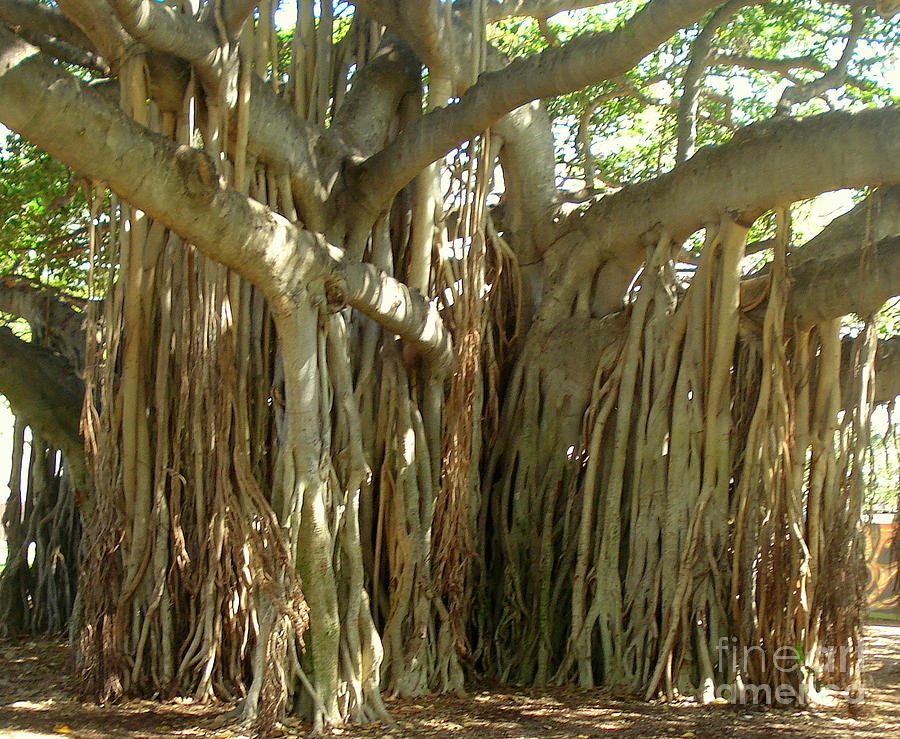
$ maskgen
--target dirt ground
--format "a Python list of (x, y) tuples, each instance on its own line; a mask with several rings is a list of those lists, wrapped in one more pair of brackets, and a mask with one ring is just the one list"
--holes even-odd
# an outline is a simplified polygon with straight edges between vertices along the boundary
[[(723, 705), (701, 706), (691, 703), (672, 705), (618, 699), (598, 691), (568, 690), (473, 690), (466, 698), (432, 697), (411, 700), (390, 700), (387, 705), (398, 725), (395, 729), (375, 725), (334, 731), (333, 735), (351, 739), (382, 736), (499, 739), (615, 737), (619, 738), (656, 737), (708, 738), (729, 737), (830, 737), (900, 737), (900, 623), (880, 622), (868, 625), (865, 662), (869, 699), (862, 707), (840, 703), (835, 707), (798, 710)], [(0, 640), (0, 737), (16, 739), (68, 736), (81, 739), (162, 737), (196, 739), (249, 737), (253, 734), (233, 724), (222, 706), (202, 706), (183, 701), (160, 703), (137, 701), (102, 707), (78, 702), (71, 694), (70, 660), (65, 643), (48, 639), (30, 640)], [(309, 728), (295, 722), (284, 727), (284, 737), (305, 736)]]

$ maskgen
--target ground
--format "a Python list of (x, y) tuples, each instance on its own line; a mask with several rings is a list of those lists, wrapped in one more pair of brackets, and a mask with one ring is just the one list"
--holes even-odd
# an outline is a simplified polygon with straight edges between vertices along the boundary
[[(614, 736), (618, 739), (645, 737), (791, 737), (816, 739), (826, 737), (900, 737), (900, 623), (877, 622), (867, 625), (865, 663), (868, 700), (860, 706), (841, 703), (835, 707), (810, 710), (770, 709), (718, 705), (703, 707), (690, 703), (671, 705), (619, 699), (597, 691), (551, 690), (472, 690), (467, 697), (431, 697), (412, 700), (390, 700), (387, 704), (398, 725), (393, 731), (377, 725), (333, 732), (347, 739), (384, 736), (415, 737), (534, 739)], [(139, 701), (103, 707), (78, 702), (72, 695), (70, 657), (63, 641), (42, 638), (30, 640), (0, 640), (0, 738), (17, 739), (68, 736), (84, 739), (158, 737), (204, 739), (252, 736), (234, 725), (222, 706), (204, 706), (182, 701), (159, 703)], [(305, 736), (308, 727), (293, 723), (283, 728), (285, 737)]]

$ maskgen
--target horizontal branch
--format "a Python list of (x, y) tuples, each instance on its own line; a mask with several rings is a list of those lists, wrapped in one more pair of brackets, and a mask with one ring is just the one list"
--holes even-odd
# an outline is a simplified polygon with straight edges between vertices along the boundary
[(62, 40), (85, 49), (91, 49), (91, 43), (81, 29), (57, 9), (46, 5), (42, 5), (32, 0), (0, 0), (0, 22), (9, 26), (26, 28), (32, 32)]
[(70, 65), (81, 67), (101, 75), (108, 75), (111, 71), (109, 66), (103, 58), (92, 52), (63, 40), (44, 34), (34, 32), (24, 27), (16, 30), (25, 40), (41, 49), (44, 54), (49, 57)]
[(451, 340), (435, 307), (420, 294), (403, 283), (390, 277), (370, 264), (362, 263), (340, 264), (326, 281), (329, 291), (329, 299), (350, 305), (379, 323), (386, 330), (406, 337), (407, 341), (421, 354), (435, 374), (442, 375), (449, 371), (452, 354)]
[(557, 240), (544, 254), (549, 286), (542, 300), (546, 317), (554, 320), (555, 313), (568, 314), (581, 285), (603, 267), (604, 293), (591, 309), (597, 317), (619, 310), (630, 282), (644, 260), (647, 246), (657, 243), (663, 231), (678, 243), (708, 224), (717, 223), (724, 212), (747, 226), (769, 209), (838, 189), (900, 183), (900, 108), (894, 107), (850, 113), (834, 112), (799, 120), (777, 119), (746, 127), (725, 144), (702, 148), (691, 159), (666, 174), (603, 197), (586, 210), (560, 221)]
[[(792, 249), (787, 256), (792, 287), (790, 295), (792, 320), (802, 328), (851, 313), (866, 315), (879, 309), (886, 300), (900, 293), (900, 187), (885, 187), (878, 190), (846, 213), (836, 218), (801, 247)], [(767, 265), (741, 283), (741, 305), (745, 315), (760, 324), (763, 318), (769, 279)], [(757, 243), (763, 248), (774, 245), (772, 240)]]
[(561, 223), (558, 242), (545, 254), (551, 269), (565, 270), (572, 280), (581, 280), (610, 259), (618, 262), (623, 272), (623, 290), (643, 260), (645, 247), (657, 242), (661, 228), (680, 242), (708, 223), (716, 223), (723, 212), (746, 224), (778, 204), (787, 204), (836, 189), (900, 183), (900, 108), (895, 107), (850, 113), (830, 113), (801, 120), (771, 121), (741, 129), (728, 143), (699, 150), (691, 159), (664, 175), (605, 196), (586, 211), (574, 214)]
[[(895, 401), (900, 392), (900, 336), (892, 336), (886, 339), (879, 338), (876, 349), (874, 373), (874, 391), (872, 400), (876, 404), (883, 404)], [(860, 380), (856, 360), (857, 337), (846, 336), (841, 339), (841, 356), (839, 373), (841, 405), (846, 405), (848, 401), (858, 396)]]
[[(275, 310), (287, 309), (306, 283), (335, 276), (340, 280), (345, 266), (340, 251), (327, 245), (318, 235), (298, 227), (260, 203), (223, 186), (208, 155), (153, 133), (130, 120), (121, 110), (91, 88), (42, 59), (35, 49), (6, 31), (0, 30), (0, 121), (87, 178), (107, 184), (125, 200), (164, 224), (210, 257), (236, 271), (261, 289)], [(443, 356), (450, 343), (435, 308), (420, 295), (405, 290), (392, 278), (382, 275), (381, 283), (394, 286), (393, 296), (410, 304), (399, 312), (393, 305), (383, 314), (383, 302), (368, 303), (374, 297), (359, 280), (347, 279), (346, 301), (418, 346), (439, 345), (429, 356)], [(437, 328), (423, 337), (421, 321), (402, 326), (397, 315), (416, 316), (434, 311)]]
[(880, 188), (845, 213), (834, 219), (801, 247), (793, 250), (789, 256), (790, 264), (796, 265), (811, 259), (829, 259), (858, 251), (863, 244), (876, 242), (888, 237), (900, 235), (900, 186), (888, 186)]
[[(853, 313), (866, 316), (880, 309), (885, 302), (900, 293), (900, 236), (886, 237), (867, 248), (860, 242), (861, 233), (854, 233), (848, 240), (848, 226), (860, 220), (856, 212), (852, 212), (833, 221), (839, 228), (827, 228), (801, 249), (790, 253), (795, 262), (806, 250), (819, 254), (790, 267), (791, 283), (789, 317), (800, 329), (807, 329), (818, 323)], [(900, 392), (900, 335), (878, 343), (875, 373), (875, 403), (891, 402)], [(767, 291), (768, 275), (762, 275), (741, 281), (741, 303), (745, 316), (760, 326), (764, 317), (765, 303), (758, 299)], [(842, 384), (849, 388), (852, 371), (852, 339), (845, 338), (842, 342), (842, 357), (841, 370)]]
[(718, 2), (714, 0), (654, 0), (612, 32), (580, 35), (560, 47), (552, 47), (538, 54), (514, 61), (501, 70), (483, 73), (477, 82), (461, 96), (459, 102), (433, 111), (410, 126), (382, 151), (371, 157), (347, 175), (350, 193), (342, 198), (342, 207), (357, 207), (370, 218), (376, 217), (396, 193), (424, 168), (464, 141), (483, 132), (502, 116), (532, 100), (564, 94), (623, 74), (680, 28), (690, 24)]
[(853, 313), (864, 316), (876, 311), (890, 298), (900, 293), (900, 236), (886, 238), (868, 247), (827, 260), (808, 260), (790, 271), (793, 286), (790, 294), (791, 310), (799, 326), (805, 328), (830, 319)]
[[(801, 246), (791, 248), (788, 254), (789, 267), (793, 269), (810, 260), (823, 261), (850, 254), (858, 255), (862, 245), (875, 243), (889, 237), (900, 235), (900, 186), (887, 186), (879, 188), (848, 211), (835, 218), (818, 233)], [(747, 255), (773, 248), (776, 243), (776, 238), (769, 238), (748, 244), (744, 250)], [(768, 274), (770, 263), (765, 263), (745, 279), (745, 284), (763, 284), (757, 278)]]
[(84, 313), (75, 310), (72, 306), (59, 292), (23, 278), (9, 277), (0, 277), (0, 311), (23, 319), (30, 325), (34, 334), (44, 337), (47, 344), (63, 355), (76, 370), (81, 367), (85, 344), (84, 327)]
[(80, 418), (84, 395), (84, 385), (70, 366), (59, 356), (45, 348), (18, 338), (7, 327), (0, 327), (0, 393), (7, 398), (15, 414), (38, 434), (62, 452), (77, 482), (85, 481), (85, 458), (80, 432)]

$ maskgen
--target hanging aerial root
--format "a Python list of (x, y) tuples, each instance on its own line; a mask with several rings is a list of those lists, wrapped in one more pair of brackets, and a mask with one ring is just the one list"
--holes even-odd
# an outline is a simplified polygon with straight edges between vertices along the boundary
[[(487, 236), (485, 199), (489, 175), (495, 165), (490, 136), (486, 134), (469, 143), (465, 188), (460, 191), (461, 204), (459, 209), (455, 240), (462, 243), (465, 254), (460, 275), (451, 284), (458, 289), (449, 316), (456, 349), (455, 364), (444, 408), (446, 423), (442, 441), (441, 490), (435, 505), (432, 547), (433, 573), (435, 588), (446, 609), (456, 659), (462, 662), (470, 659), (470, 648), (468, 631), (473, 590), (471, 576), (476, 555), (473, 547), (474, 523), (480, 502), (480, 475), (482, 411), (484, 394), (484, 353), (489, 344), (488, 313), (485, 308), (483, 290), (486, 278)], [(462, 689), (458, 676), (452, 688)]]

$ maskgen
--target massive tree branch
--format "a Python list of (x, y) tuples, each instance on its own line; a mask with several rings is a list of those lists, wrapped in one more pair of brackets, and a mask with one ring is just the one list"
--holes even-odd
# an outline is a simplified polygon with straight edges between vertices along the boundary
[(715, 223), (725, 211), (746, 224), (777, 204), (787, 204), (834, 189), (900, 183), (900, 107), (854, 113), (830, 113), (801, 120), (774, 120), (742, 129), (729, 143), (699, 150), (690, 160), (664, 175), (604, 197), (582, 214), (574, 214), (560, 225), (560, 237), (545, 257), (550, 269), (558, 272), (553, 293), (548, 300), (567, 306), (582, 282), (604, 264), (618, 274), (618, 284), (611, 285), (603, 305), (594, 309), (603, 314), (617, 309), (627, 286), (643, 260), (645, 247), (656, 242), (662, 229), (679, 242), (708, 223)]
[(81, 320), (78, 313), (71, 306), (49, 290), (40, 287), (27, 280), (13, 277), (1, 277), (0, 282), (0, 312), (8, 313), (24, 319), (33, 327), (42, 330), (48, 326), (58, 326), (65, 330), (78, 330)]
[(73, 368), (79, 369), (82, 365), (85, 342), (83, 326), (84, 314), (76, 310), (55, 291), (22, 278), (0, 277), (0, 311), (22, 318), (31, 326), (33, 333), (44, 337), (48, 345), (66, 357)]
[(790, 296), (792, 312), (798, 324), (803, 328), (850, 313), (856, 313), (864, 316), (878, 310), (886, 300), (900, 293), (900, 236), (886, 238), (866, 248), (826, 260), (809, 260), (790, 271), (793, 284)]
[[(878, 242), (867, 246), (860, 233), (848, 234), (848, 228), (859, 221), (858, 208), (835, 220), (836, 228), (828, 227), (801, 249), (792, 252), (793, 262), (807, 250), (815, 255), (791, 267), (790, 305), (787, 320), (800, 329), (808, 329), (817, 323), (854, 313), (865, 316), (877, 311), (889, 299), (900, 293), (900, 236), (885, 237)], [(875, 403), (891, 402), (900, 393), (900, 336), (879, 342), (876, 356)], [(761, 326), (764, 317), (765, 303), (757, 297), (765, 295), (769, 279), (767, 274), (741, 281), (741, 304), (746, 318)], [(843, 339), (841, 379), (848, 388), (852, 372), (852, 339)]]
[[(40, 58), (35, 49), (6, 31), (0, 31), (0, 121), (86, 177), (106, 183), (124, 199), (163, 223), (212, 258), (233, 269), (261, 288), (275, 310), (284, 309), (304, 285), (316, 280), (336, 280), (347, 285), (341, 292), (347, 302), (420, 347), (431, 347), (427, 355), (442, 368), (450, 364), (449, 339), (437, 314), (426, 320), (421, 318), (437, 310), (418, 293), (409, 292), (387, 275), (377, 275), (379, 283), (392, 286), (394, 299), (404, 304), (400, 307), (377, 300), (365, 281), (345, 277), (342, 254), (313, 233), (300, 228), (258, 202), (222, 185), (210, 159), (203, 153), (147, 131), (89, 87)], [(424, 336), (422, 326), (437, 326)], [(408, 317), (405, 322), (396, 320), (399, 314)]]
[(345, 302), (376, 321), (386, 330), (402, 336), (421, 354), (435, 373), (441, 375), (449, 370), (452, 357), (450, 338), (436, 309), (424, 300), (420, 294), (403, 283), (390, 277), (370, 264), (341, 262), (336, 264), (326, 282), (330, 297), (340, 304)]
[(852, 252), (856, 253), (863, 245), (874, 243), (888, 237), (900, 235), (900, 187), (889, 186), (877, 189), (874, 193), (857, 204), (852, 209), (833, 220), (815, 236), (798, 249), (792, 250), (789, 259), (793, 266), (809, 260), (823, 260), (841, 256)]
[(539, 54), (515, 61), (501, 70), (481, 74), (478, 82), (462, 95), (458, 103), (433, 111), (408, 128), (391, 144), (348, 175), (352, 194), (342, 200), (342, 206), (362, 209), (360, 215), (374, 219), (397, 192), (424, 168), (463, 141), (484, 131), (505, 114), (532, 100), (566, 93), (623, 74), (680, 28), (694, 21), (705, 11), (718, 4), (711, 0), (654, 0), (613, 32), (579, 36), (562, 46), (550, 48)]
[(46, 348), (19, 339), (7, 327), (0, 327), (0, 391), (9, 401), (15, 413), (38, 434), (63, 453), (77, 484), (83, 485), (86, 475), (84, 452), (79, 429), (84, 390), (82, 382), (64, 360)]
[[(801, 246), (792, 248), (788, 255), (789, 266), (793, 269), (808, 261), (824, 261), (850, 254), (859, 255), (860, 249), (886, 238), (900, 235), (900, 187), (888, 186), (880, 188), (846, 212), (835, 218), (818, 233)], [(770, 238), (748, 244), (745, 250), (747, 255), (775, 247), (775, 238)], [(768, 273), (769, 264), (765, 264), (747, 278), (747, 284)]]
[[(802, 328), (850, 313), (865, 315), (878, 309), (889, 298), (900, 293), (900, 187), (886, 187), (880, 189), (846, 213), (836, 218), (818, 234), (799, 248), (792, 249), (788, 255), (792, 283), (791, 302), (792, 319)], [(747, 316), (761, 323), (768, 289), (768, 267), (741, 282), (741, 307)]]
[(30, 0), (0, 0), (0, 21), (9, 26), (26, 28), (35, 33), (62, 40), (77, 46), (87, 49), (91, 49), (91, 42), (78, 26), (57, 9), (46, 5), (42, 5)]
[(119, 108), (72, 77), (33, 55), (31, 47), (0, 31), (0, 112), (4, 123), (85, 177), (107, 183), (124, 199), (157, 218), (204, 251), (218, 251), (221, 259), (274, 295), (289, 293), (288, 285), (279, 283), (281, 278), (293, 283), (299, 267), (291, 257), (294, 241), (312, 241), (311, 234), (304, 237), (283, 218), (237, 192), (218, 188), (217, 176), (209, 159), (202, 153), (151, 133), (128, 118)]

